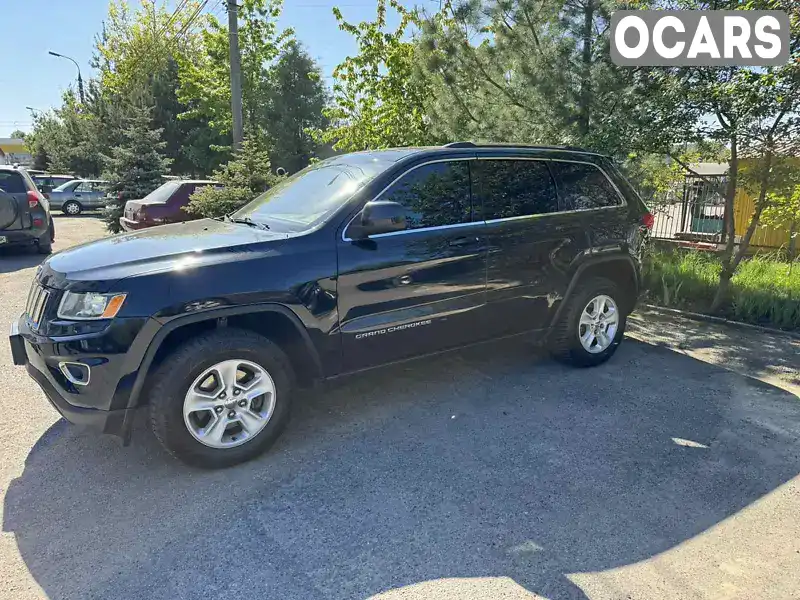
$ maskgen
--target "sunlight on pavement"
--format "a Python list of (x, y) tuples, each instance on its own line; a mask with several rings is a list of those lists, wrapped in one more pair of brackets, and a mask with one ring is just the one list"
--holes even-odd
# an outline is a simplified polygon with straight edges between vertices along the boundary
[(569, 574), (569, 579), (583, 590), (589, 599), (635, 598), (740, 600), (759, 598), (798, 598), (800, 587), (800, 520), (796, 517), (800, 504), (800, 475), (772, 492), (697, 536), (657, 556), (635, 564), (593, 573)]

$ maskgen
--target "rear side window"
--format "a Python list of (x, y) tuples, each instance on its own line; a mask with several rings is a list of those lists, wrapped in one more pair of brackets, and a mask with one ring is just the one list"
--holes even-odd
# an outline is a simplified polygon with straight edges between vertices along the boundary
[(397, 202), (405, 207), (408, 229), (415, 229), (471, 222), (471, 211), (469, 167), (466, 161), (452, 161), (427, 164), (413, 170), (404, 176), (381, 196), (381, 200)]
[(17, 172), (11, 171), (0, 171), (0, 190), (10, 194), (26, 193), (27, 190), (23, 176)]
[(622, 205), (622, 200), (614, 187), (602, 171), (593, 165), (584, 163), (555, 162), (551, 164), (558, 185), (560, 194), (566, 210), (584, 210), (617, 206)]
[(483, 210), (483, 219), (488, 220), (535, 215), (558, 212), (558, 203), (555, 187), (546, 163), (533, 160), (493, 160), (478, 160), (476, 189), (481, 191)]

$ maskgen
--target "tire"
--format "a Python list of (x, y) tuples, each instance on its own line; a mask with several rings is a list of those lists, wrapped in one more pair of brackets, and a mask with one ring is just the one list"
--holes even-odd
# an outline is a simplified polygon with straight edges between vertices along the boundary
[(80, 215), (83, 209), (81, 205), (77, 201), (73, 200), (69, 200), (62, 205), (62, 213), (68, 216), (75, 216)]
[(53, 225), (51, 221), (47, 232), (40, 237), (36, 243), (37, 247), (37, 251), (39, 254), (48, 255), (52, 253), (52, 244), (54, 240), (54, 229)]
[[(150, 382), (150, 420), (155, 435), (165, 449), (184, 463), (201, 468), (214, 469), (227, 467), (253, 459), (267, 450), (279, 436), (288, 422), (294, 385), (294, 374), (288, 357), (274, 342), (254, 332), (233, 328), (222, 328), (198, 335), (175, 349), (158, 367)], [(215, 416), (210, 408), (207, 414), (199, 411), (184, 418), (184, 403), (193, 385), (200, 386), (203, 382), (198, 380), (207, 371), (226, 361), (232, 362), (235, 358), (245, 369), (246, 363), (263, 369), (273, 387), (271, 415), (261, 429), (249, 437), (236, 431), (243, 423), (223, 419), (236, 411), (247, 412), (235, 405), (222, 409), (219, 418), (229, 425), (222, 425), (223, 438), (228, 433), (227, 443), (236, 445), (225, 447), (211, 447), (201, 442), (191, 430), (189, 422), (195, 431), (212, 431), (211, 425), (197, 426), (196, 416), (212, 420)], [(270, 394), (260, 396), (263, 409)], [(219, 404), (216, 396), (214, 410), (218, 410)], [(237, 441), (237, 435), (248, 439)], [(239, 365), (235, 377), (238, 384)], [(224, 390), (221, 386), (213, 390)]]
[[(580, 367), (590, 367), (599, 365), (607, 361), (616, 351), (623, 338), (627, 315), (627, 307), (632, 305), (613, 281), (603, 278), (595, 277), (579, 282), (564, 307), (560, 321), (553, 328), (549, 342), (549, 348), (553, 357), (562, 362)], [(589, 303), (600, 297), (607, 297), (616, 305), (617, 323), (613, 336), (606, 335), (606, 339), (611, 341), (607, 346), (601, 343), (601, 336), (594, 337), (593, 352), (586, 348), (580, 339), (579, 333), (587, 331), (592, 325), (581, 325), (581, 318), (585, 310), (589, 309)], [(598, 323), (598, 327), (609, 327), (610, 317), (606, 317)]]

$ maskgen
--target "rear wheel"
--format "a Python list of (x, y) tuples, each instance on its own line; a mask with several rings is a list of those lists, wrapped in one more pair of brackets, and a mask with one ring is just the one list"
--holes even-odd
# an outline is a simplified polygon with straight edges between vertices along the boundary
[(52, 244), (55, 237), (54, 227), (51, 219), (49, 223), (48, 231), (39, 238), (37, 242), (37, 253), (47, 255), (52, 253)]
[(154, 375), (150, 396), (150, 411), (151, 423), (156, 436), (165, 448), (185, 463), (204, 468), (222, 468), (252, 459), (267, 450), (281, 433), (288, 421), (294, 378), (290, 362), (281, 349), (269, 339), (250, 331), (224, 328), (203, 334), (183, 344), (164, 360)]
[(64, 203), (62, 207), (62, 212), (67, 215), (71, 216), (75, 216), (79, 215), (82, 211), (82, 207), (76, 200), (71, 200)]
[(608, 360), (615, 352), (623, 338), (627, 315), (625, 307), (631, 305), (622, 297), (620, 289), (614, 282), (604, 278), (590, 278), (580, 283), (567, 301), (561, 319), (552, 332), (549, 349), (555, 358), (573, 365), (585, 367), (598, 365)]

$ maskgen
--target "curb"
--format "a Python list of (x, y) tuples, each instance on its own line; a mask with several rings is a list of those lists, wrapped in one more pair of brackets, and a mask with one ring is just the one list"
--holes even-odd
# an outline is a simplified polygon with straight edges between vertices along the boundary
[(643, 307), (654, 311), (679, 316), (697, 321), (728, 325), (739, 328), (754, 330), (775, 335), (780, 335), (800, 340), (800, 333), (746, 323), (709, 315), (648, 304), (642, 304)]

